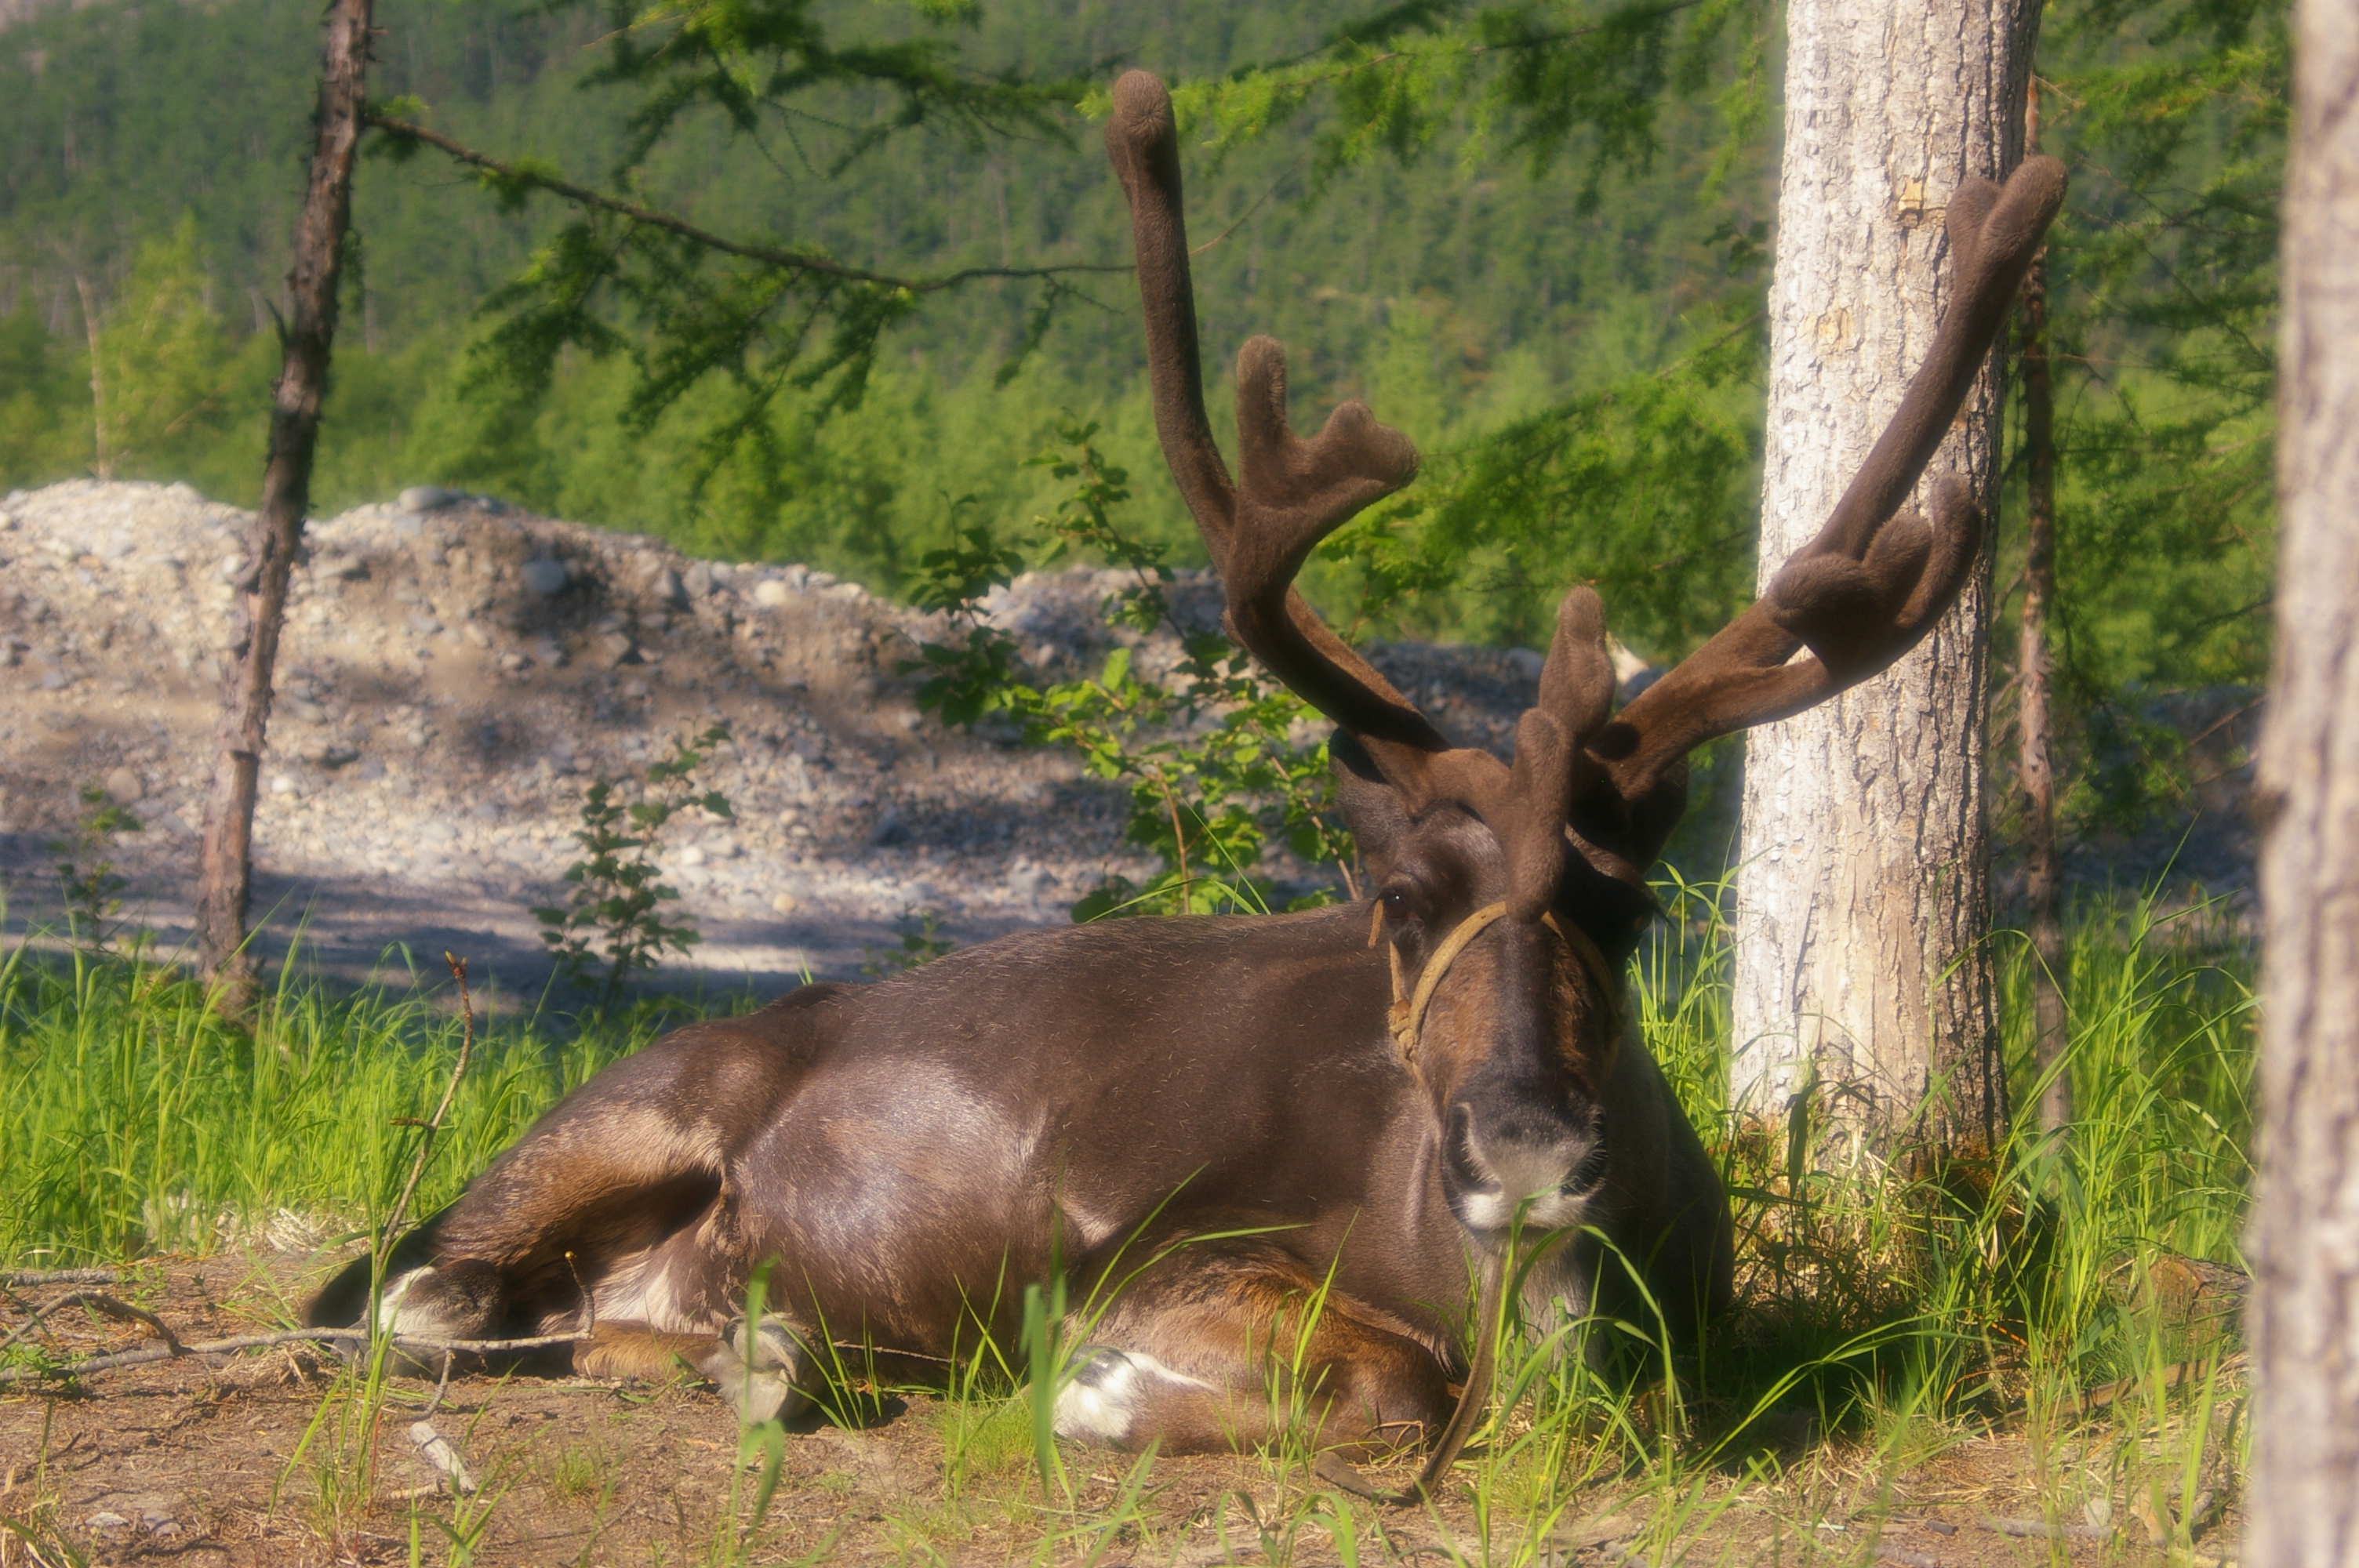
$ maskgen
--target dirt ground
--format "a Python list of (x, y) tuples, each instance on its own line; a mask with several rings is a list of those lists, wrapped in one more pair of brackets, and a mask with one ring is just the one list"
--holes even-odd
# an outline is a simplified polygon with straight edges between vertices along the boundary
[[(518, 1371), (432, 1379), (394, 1379), (372, 1416), (327, 1355), (285, 1346), (227, 1357), (166, 1360), (55, 1385), (0, 1389), (0, 1567), (67, 1563), (617, 1564), (862, 1562), (1157, 1564), (1536, 1562), (1560, 1568), (1635, 1562), (1762, 1564), (1898, 1563), (1908, 1568), (2159, 1561), (2140, 1541), (2091, 1527), (2082, 1500), (2043, 1495), (2035, 1475), (2078, 1476), (2071, 1434), (2039, 1464), (2024, 1433), (1943, 1431), (1896, 1468), (1862, 1446), (1821, 1442), (1779, 1465), (1655, 1487), (1612, 1477), (1591, 1486), (1540, 1536), (1499, 1489), (1483, 1510), (1464, 1478), (1432, 1509), (1337, 1509), (1323, 1487), (1262, 1456), (1169, 1458), (1136, 1470), (1128, 1455), (1068, 1447), (1071, 1501), (1041, 1489), (1018, 1422), (992, 1446), (959, 1426), (952, 1405), (919, 1393), (889, 1398), (853, 1428), (807, 1417), (787, 1436), (777, 1490), (760, 1526), (749, 1531), (757, 1472), (741, 1467), (734, 1418), (701, 1384), (627, 1385)], [(261, 1254), (155, 1263), (102, 1289), (156, 1314), (187, 1343), (282, 1329), (317, 1269)], [(151, 1331), (76, 1305), (58, 1312), (26, 1339), (56, 1361), (156, 1345)], [(0, 1339), (74, 1286), (0, 1289)], [(474, 1488), (456, 1496), (419, 1440), (438, 1436)], [(2009, 1536), (1993, 1523), (2044, 1519), (2069, 1527), (2067, 1538)], [(2212, 1520), (2195, 1562), (2234, 1546), (2234, 1515)], [(951, 1480), (948, 1440), (957, 1432), (969, 1457)]]

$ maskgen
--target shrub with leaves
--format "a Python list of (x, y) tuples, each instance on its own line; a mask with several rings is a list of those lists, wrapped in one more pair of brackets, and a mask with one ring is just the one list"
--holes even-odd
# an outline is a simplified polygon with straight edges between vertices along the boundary
[[(952, 544), (921, 557), (917, 604), (948, 618), (951, 639), (924, 644), (902, 670), (923, 674), (916, 699), (949, 725), (967, 725), (997, 714), (1022, 725), (1029, 741), (1071, 748), (1092, 776), (1128, 784), (1132, 806), (1126, 838), (1158, 857), (1163, 869), (1142, 884), (1114, 874), (1072, 906), (1077, 922), (1114, 914), (1201, 913), (1268, 907), (1269, 879), (1256, 872), (1273, 838), (1310, 863), (1333, 863), (1349, 887), (1354, 883), (1349, 834), (1330, 818), (1327, 744), (1297, 742), (1297, 725), (1313, 715), (1298, 697), (1263, 678), (1246, 654), (1216, 632), (1190, 631), (1174, 616), (1168, 591), (1174, 579), (1162, 547), (1141, 541), (1114, 522), (1115, 509), (1129, 499), (1127, 471), (1107, 462), (1094, 444), (1099, 426), (1068, 419), (1059, 429), (1060, 446), (1030, 460), (1075, 488), (1053, 513), (1033, 519), (1049, 545), (1038, 564), (1050, 568), (1084, 553), (1119, 567), (1131, 579), (1102, 607), (1107, 625), (1142, 635), (1168, 628), (1182, 653), (1167, 676), (1142, 676), (1131, 646), (1116, 646), (1096, 677), (1041, 687), (1024, 679), (1016, 642), (984, 618), (981, 600), (1026, 568), (1022, 552), (979, 521), (958, 526)], [(1321, 890), (1294, 902), (1316, 905), (1332, 896)]]
[(51, 846), (61, 858), (57, 864), (70, 938), (93, 952), (105, 950), (121, 927), (114, 918), (122, 907), (121, 894), (129, 882), (116, 871), (110, 851), (114, 835), (143, 830), (144, 823), (96, 784), (85, 784), (79, 794), (83, 808), (70, 837)]
[(732, 818), (731, 802), (717, 790), (696, 791), (692, 776), (715, 748), (730, 739), (726, 725), (715, 725), (692, 740), (675, 742), (673, 756), (649, 765), (639, 798), (628, 801), (609, 780), (596, 780), (585, 793), (574, 839), (584, 853), (564, 873), (571, 890), (565, 904), (534, 910), (560, 973), (582, 989), (596, 989), (600, 1013), (608, 1010), (624, 979), (634, 969), (654, 968), (666, 951), (683, 954), (701, 938), (692, 923), (666, 919), (662, 905), (678, 900), (678, 891), (661, 881), (657, 854), (663, 829), (679, 814), (694, 808), (721, 820)]

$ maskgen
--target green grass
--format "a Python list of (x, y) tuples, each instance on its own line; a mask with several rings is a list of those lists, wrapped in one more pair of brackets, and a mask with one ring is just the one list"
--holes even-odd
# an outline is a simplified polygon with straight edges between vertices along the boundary
[[(1737, 1195), (1739, 1309), (1701, 1359), (1674, 1362), (1671, 1390), (1558, 1352), (1585, 1336), (1634, 1345), (1659, 1337), (1648, 1323), (1570, 1325), (1547, 1336), (1519, 1328), (1500, 1357), (1503, 1400), (1462, 1471), (1502, 1562), (1528, 1562), (1601, 1495), (1647, 1498), (1652, 1539), (1690, 1538), (1742, 1496), (1770, 1497), (1805, 1530), (1815, 1509), (1872, 1506), (1908, 1472), (1979, 1432), (2022, 1435), (2044, 1509), (2077, 1524), (2094, 1508), (2172, 1511), (2171, 1498), (2234, 1489), (2241, 1406), (2218, 1358), (2235, 1348), (2233, 1302), (2201, 1285), (2205, 1263), (2235, 1267), (2248, 1181), (2254, 1024), (2248, 943), (2216, 908), (2164, 912), (2134, 899), (2084, 904), (2072, 924), (2071, 1073), (2082, 1119), (2061, 1141), (2022, 1130), (1995, 1157), (1905, 1178), (1872, 1162), (1788, 1164), (1786, 1130), (1733, 1126), (1720, 1109), (1728, 999), (1716, 889), (1671, 889), (1674, 919), (1639, 968), (1641, 1024)], [(447, 996), (286, 983), (249, 1031), (221, 1023), (175, 970), (125, 959), (38, 960), (22, 951), (0, 965), (0, 1260), (48, 1266), (227, 1246), (287, 1209), (351, 1233), (379, 1224), (414, 1154), (417, 1129), (447, 1079), (461, 1030)], [(946, 1460), (942, 1496), (912, 1500), (897, 1526), (913, 1541), (1037, 1526), (1054, 1555), (1103, 1553), (1120, 1530), (1149, 1541), (1160, 1529), (1124, 1459), (1089, 1462), (1123, 1485), (1086, 1508), (1034, 1454), (1025, 1355), (1010, 1346), (971, 1367), (931, 1408)], [(662, 1021), (646, 1015), (584, 1031), (542, 1017), (484, 1028), (414, 1213), (431, 1212), (565, 1089), (650, 1036)], [(1309, 1480), (1308, 1455), (1290, 1444), (1256, 1462), (1292, 1510), (1247, 1521), (1275, 1563), (1311, 1546), (1332, 1552), (1374, 1516)], [(1996, 951), (2015, 1104), (2033, 1105), (2027, 945), (2003, 933)], [(2094, 1422), (2081, 1418), (2080, 1396), (2102, 1386), (2111, 1401)], [(554, 1484), (596, 1490), (585, 1459)]]

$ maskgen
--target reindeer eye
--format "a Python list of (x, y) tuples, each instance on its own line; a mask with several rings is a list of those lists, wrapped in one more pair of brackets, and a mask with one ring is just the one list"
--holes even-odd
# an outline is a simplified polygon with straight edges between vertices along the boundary
[(1380, 896), (1387, 922), (1396, 922), (1408, 918), (1410, 913), (1410, 901), (1407, 892), (1399, 888), (1386, 888)]

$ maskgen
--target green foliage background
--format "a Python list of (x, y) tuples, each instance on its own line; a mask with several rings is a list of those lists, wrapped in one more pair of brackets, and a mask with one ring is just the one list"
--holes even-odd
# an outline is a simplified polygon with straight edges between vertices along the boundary
[[(375, 91), (419, 122), (499, 157), (625, 193), (723, 233), (778, 239), (896, 274), (1126, 260), (1122, 204), (1088, 118), (1118, 65), (1143, 64), (1180, 83), (1198, 283), (1216, 426), (1226, 425), (1225, 362), (1253, 330), (1288, 342), (1298, 423), (1353, 395), (1416, 438), (1428, 460), (1418, 486), (1337, 537), (1305, 583), (1338, 619), (1365, 631), (1538, 643), (1565, 582), (1596, 581), (1619, 636), (1651, 658), (1682, 654), (1750, 594), (1759, 415), (1757, 308), (1775, 197), (1778, 13), (1764, 0), (1366, 6), (1332, 0), (1147, 10), (1094, 0), (1003, 0), (984, 7), (679, 3), (649, 15), (756, 16), (947, 76), (951, 105), (835, 77), (737, 104), (726, 71), (658, 81), (615, 63), (616, 14), (587, 0), (542, 7), (384, 0)], [(977, 283), (901, 306), (864, 376), (787, 389), (725, 449), (711, 438), (745, 404), (727, 375), (694, 375), (669, 404), (644, 396), (669, 346), (657, 305), (611, 309), (549, 360), (545, 386), (469, 348), (544, 304), (568, 212), (549, 196), (485, 191), (436, 152), (364, 165), (353, 266), (315, 492), (322, 513), (423, 481), (455, 484), (734, 558), (801, 558), (903, 593), (964, 524), (1016, 535), (1057, 499), (1032, 457), (1074, 416), (1136, 481), (1129, 526), (1182, 563), (1201, 554), (1154, 448), (1131, 286), (1118, 274)], [(2073, 166), (2073, 200), (2051, 248), (2060, 415), (2060, 620), (2076, 809), (2090, 821), (2184, 794), (2157, 694), (2258, 679), (2267, 654), (2277, 191), (2286, 114), (2282, 0), (2053, 0), (2040, 49), (2047, 146)], [(99, 467), (84, 294), (93, 305), (109, 470), (252, 501), (276, 352), (269, 330), (307, 146), (317, 8), (293, 0), (103, 1), (48, 10), (0, 35), (0, 481), (27, 486)], [(957, 105), (1002, 78), (1047, 84), (997, 119)]]

